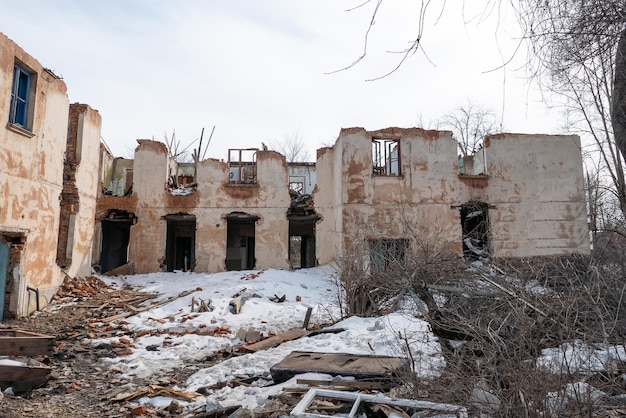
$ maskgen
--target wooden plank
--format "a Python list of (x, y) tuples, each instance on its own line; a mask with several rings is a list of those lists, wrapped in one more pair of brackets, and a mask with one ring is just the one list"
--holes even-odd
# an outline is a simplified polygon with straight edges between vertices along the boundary
[(0, 355), (29, 356), (44, 355), (51, 354), (53, 350), (53, 343), (55, 338), (51, 336), (13, 329), (0, 329)]
[(411, 408), (420, 412), (437, 412), (447, 414), (454, 414), (460, 418), (468, 418), (467, 408), (461, 406), (427, 401), (404, 399), (392, 399), (384, 396), (350, 392), (344, 392), (314, 388), (309, 391), (293, 409), (291, 412), (291, 416), (327, 417), (327, 415), (317, 414), (311, 412), (307, 410), (314, 400), (318, 397), (329, 399), (344, 400), (353, 402), (352, 408), (349, 414), (344, 416), (351, 417), (355, 417), (361, 403), (365, 403), (377, 405), (390, 405), (390, 406)]
[(303, 324), (303, 328), (306, 329), (307, 329), (310, 321), (310, 319), (312, 312), (313, 307), (308, 307), (307, 310)]
[(388, 380), (395, 374), (403, 370), (408, 370), (409, 364), (408, 360), (403, 358), (368, 355), (359, 355), (342, 353), (292, 352), (284, 359), (270, 368), (270, 372), (274, 381), (278, 383), (284, 382), (297, 375), (309, 372), (333, 375), (353, 376), (357, 379), (379, 380)]
[[(367, 390), (381, 389), (381, 382), (353, 381), (334, 381), (326, 380), (304, 379), (297, 379), (296, 383), (316, 387), (321, 387), (344, 388), (352, 390), (352, 389)], [(307, 390), (309, 389), (301, 388), (300, 389)]]
[(299, 328), (294, 328), (284, 333), (270, 337), (264, 340), (248, 345), (242, 347), (248, 351), (254, 352), (267, 349), (278, 346), (284, 342), (294, 340), (308, 335), (310, 332), (305, 329)]
[(171, 302), (179, 298), (184, 297), (196, 291), (197, 290), (192, 290), (188, 291), (184, 291), (179, 294), (157, 302), (154, 302), (150, 305), (137, 308), (135, 310), (129, 311), (108, 317), (101, 320), (101, 322), (106, 323), (132, 316), (140, 312), (143, 312), (157, 307)]
[(28, 364), (24, 364), (23, 366), (15, 365), (0, 365), (0, 382), (5, 384), (15, 382), (37, 380), (47, 378), (52, 369), (32, 359), (30, 359)]

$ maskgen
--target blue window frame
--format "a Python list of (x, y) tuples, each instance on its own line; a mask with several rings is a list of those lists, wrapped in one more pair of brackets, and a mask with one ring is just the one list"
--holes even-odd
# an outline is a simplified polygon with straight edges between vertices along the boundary
[(11, 103), (9, 119), (9, 123), (17, 125), (25, 129), (28, 129), (27, 123), (28, 121), (28, 107), (31, 74), (23, 68), (15, 64), (14, 69), (14, 73), (11, 98)]

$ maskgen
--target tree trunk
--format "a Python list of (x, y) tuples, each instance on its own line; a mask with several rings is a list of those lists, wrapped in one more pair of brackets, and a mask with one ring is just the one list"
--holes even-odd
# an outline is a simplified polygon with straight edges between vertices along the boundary
[[(613, 128), (615, 144), (621, 154), (623, 161), (626, 161), (626, 28), (621, 32), (615, 59), (615, 76), (613, 82), (613, 100), (611, 110), (611, 116)], [(626, 216), (626, 190), (624, 190), (626, 185), (622, 184), (618, 191), (621, 210)], [(617, 158), (617, 165), (616, 170), (623, 175), (623, 167), (620, 163), (618, 155)]]

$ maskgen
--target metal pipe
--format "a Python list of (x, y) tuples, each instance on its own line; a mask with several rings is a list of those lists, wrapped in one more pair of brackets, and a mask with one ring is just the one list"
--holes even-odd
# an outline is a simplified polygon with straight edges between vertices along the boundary
[[(27, 286), (27, 291), (31, 292), (31, 291), (35, 293), (36, 297), (36, 310), (39, 311), (40, 311), (39, 294), (39, 289), (30, 287), (31, 286)], [(30, 298), (30, 293), (29, 295), (29, 300)]]

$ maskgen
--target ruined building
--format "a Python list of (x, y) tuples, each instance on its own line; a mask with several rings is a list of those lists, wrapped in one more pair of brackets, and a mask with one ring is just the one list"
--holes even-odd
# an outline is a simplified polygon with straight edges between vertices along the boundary
[(165, 145), (157, 141), (139, 140), (134, 160), (116, 159), (104, 151), (102, 158), (102, 191), (98, 200), (96, 229), (97, 241), (93, 256), (103, 273), (131, 261), (137, 273), (178, 270), (206, 272), (270, 268), (312, 267), (316, 265), (315, 226), (317, 218), (309, 195), (315, 180), (315, 166), (307, 163), (287, 164), (283, 156), (275, 151), (252, 149), (230, 149), (227, 163), (212, 158), (196, 163), (179, 163), (172, 159)]
[(570, 136), (503, 134), (486, 137), (483, 150), (470, 157), (460, 158), (451, 132), (393, 128), (370, 132), (360, 128), (343, 129), (333, 147), (319, 149), (316, 164), (286, 164), (284, 157), (274, 151), (230, 149), (228, 161), (209, 160), (180, 164), (170, 158), (165, 144), (141, 139), (133, 161), (103, 156), (103, 194), (98, 200), (97, 243), (93, 256), (104, 273), (132, 259), (138, 272), (189, 270), (204, 272), (248, 269), (309, 267), (328, 263), (347, 253), (352, 241), (368, 242), (372, 253), (385, 258), (402, 258), (409, 240), (417, 238), (450, 253), (504, 257), (519, 257), (589, 253), (589, 246), (579, 137)]
[(0, 132), (0, 296), (0, 320), (6, 317), (23, 316), (48, 303), (66, 276), (85, 276), (91, 273), (91, 250), (98, 178), (92, 167), (98, 164), (101, 120), (98, 112), (85, 105), (69, 104), (65, 83), (4, 35), (0, 34), (0, 97), (0, 114), (2, 121)]
[(482, 149), (471, 157), (459, 158), (451, 132), (393, 128), (374, 131), (357, 128), (342, 129), (334, 146), (318, 149), (316, 163), (287, 163), (280, 153), (262, 149), (231, 149), (224, 161), (211, 158), (194, 162), (177, 162), (163, 143), (140, 139), (133, 159), (115, 158), (100, 142), (101, 116), (87, 105), (69, 103), (64, 82), (7, 38), (0, 34), (0, 75), (2, 82), (0, 113), (4, 123), (0, 136), (0, 296), (0, 317), (23, 316), (48, 303), (66, 276), (87, 276), (93, 267), (102, 273), (176, 271), (212, 272), (271, 268), (305, 268), (328, 263), (349, 252), (355, 242), (366, 243), (364, 259), (384, 265), (387, 259), (402, 259), (411, 239), (459, 255), (475, 256), (516, 257), (589, 253), (589, 244), (580, 145), (578, 136), (506, 134), (487, 136)]
[(485, 137), (483, 149), (471, 157), (463, 159), (457, 155), (457, 145), (450, 132), (392, 128), (370, 132), (360, 128), (342, 129), (335, 146), (318, 150), (316, 167), (317, 171), (316, 208), (323, 220), (317, 224), (317, 236), (325, 245), (318, 247), (318, 260), (323, 264), (335, 259), (337, 253), (345, 253), (354, 238), (369, 241), (372, 253), (401, 259), (406, 240), (418, 238), (422, 244), (456, 253), (487, 254), (497, 257), (519, 257), (589, 253), (589, 245), (580, 144), (578, 136), (502, 134)]

